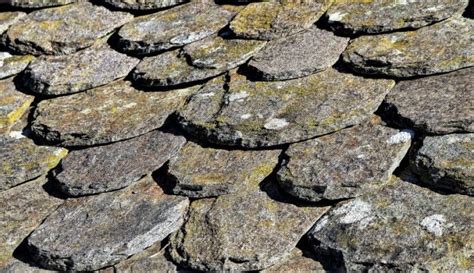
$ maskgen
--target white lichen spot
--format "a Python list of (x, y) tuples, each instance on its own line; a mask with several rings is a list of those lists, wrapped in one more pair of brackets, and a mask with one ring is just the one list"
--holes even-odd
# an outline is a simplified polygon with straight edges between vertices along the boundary
[(357, 155), (358, 160), (359, 159), (362, 159), (366, 157), (364, 154), (359, 154), (361, 155)]
[(397, 144), (409, 142), (413, 138), (414, 134), (414, 132), (410, 130), (403, 130), (398, 133), (394, 135), (391, 136), (386, 142), (389, 144)]
[(22, 133), (21, 131), (11, 131), (9, 134), (9, 135), (11, 138), (20, 139), (25, 137)]
[(349, 202), (334, 210), (334, 214), (341, 216), (339, 222), (343, 224), (349, 224), (359, 222), (359, 228), (365, 228), (369, 224), (372, 219), (371, 215), (372, 211), (372, 206), (368, 203), (361, 200), (356, 199), (351, 202)]
[(10, 53), (6, 52), (0, 52), (0, 67), (4, 65), (4, 60), (8, 58), (12, 57), (12, 55)]
[(289, 123), (284, 119), (272, 118), (265, 123), (264, 126), (265, 129), (274, 130), (279, 130), (289, 125)]
[(198, 96), (206, 98), (208, 97), (212, 97), (216, 95), (215, 94), (214, 92), (210, 92), (206, 93), (203, 93), (198, 95)]
[(243, 114), (245, 115), (241, 115), (241, 119), (244, 120), (251, 118), (253, 115), (251, 114)]
[(79, 112), (82, 114), (87, 114), (91, 113), (91, 109), (87, 108)]
[(228, 101), (231, 102), (239, 100), (239, 101), (244, 99), (250, 95), (245, 91), (242, 92), (234, 93), (233, 93), (228, 96)]
[(329, 14), (329, 16), (328, 20), (331, 21), (339, 21), (343, 19), (346, 14), (344, 13), (339, 12), (336, 12)]
[(436, 214), (426, 217), (422, 220), (421, 225), (422, 226), (429, 232), (435, 235), (436, 236), (442, 236), (444, 232), (445, 229), (452, 226), (454, 224), (448, 224), (446, 219), (445, 219), (444, 215), (439, 214)]
[(123, 108), (132, 108), (136, 106), (137, 104), (135, 102), (131, 102), (131, 103), (124, 105)]
[(57, 149), (53, 151), (53, 153), (56, 157), (60, 157), (63, 153), (63, 149)]

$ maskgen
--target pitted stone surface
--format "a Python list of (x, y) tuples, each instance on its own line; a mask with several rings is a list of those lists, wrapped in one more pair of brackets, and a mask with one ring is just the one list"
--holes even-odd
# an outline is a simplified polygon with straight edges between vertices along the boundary
[(41, 0), (2, 0), (4, 1), (0, 1), (0, 3), (6, 3), (12, 6), (26, 8), (36, 8), (51, 7), (55, 6), (66, 5), (71, 3), (85, 1), (83, 0), (47, 0), (49, 1)]
[(314, 247), (314, 252), (322, 254), (331, 254), (336, 263), (338, 259), (345, 265), (346, 270), (353, 272), (372, 270), (376, 272), (385, 272), (389, 270), (400, 270), (405, 272), (422, 271), (428, 268), (438, 273), (441, 268), (439, 263), (447, 265), (445, 269), (450, 272), (469, 270), (472, 266), (470, 261), (473, 253), (472, 246), (474, 242), (474, 235), (472, 231), (472, 219), (474, 215), (471, 197), (459, 195), (442, 195), (394, 177), (389, 185), (379, 191), (339, 204), (317, 222), (309, 233), (309, 237)]
[(445, 134), (457, 132), (474, 132), (474, 119), (472, 101), (474, 101), (474, 85), (472, 79), (474, 72), (474, 68), (468, 68), (446, 74), (401, 82), (386, 96), (383, 109), (390, 118), (391, 122), (403, 127), (413, 127), (423, 132), (430, 134)]
[[(0, 12), (0, 35), (6, 31), (9, 27), (11, 25), (15, 23), (20, 19), (25, 16), (26, 16), (26, 13), (17, 11), (12, 11), (14, 12)], [(1, 0), (0, 2), (1, 4)]]
[(367, 79), (349, 74), (341, 73), (333, 69), (328, 69), (322, 72), (298, 79), (278, 82), (251, 82), (241, 75), (231, 73), (228, 89), (224, 89), (224, 78), (218, 78), (210, 82), (188, 100), (187, 104), (179, 112), (179, 120), (182, 127), (191, 134), (211, 142), (224, 145), (246, 147), (263, 147), (295, 142), (336, 131), (345, 127), (357, 124), (368, 118), (378, 107), (387, 93), (394, 85), (394, 81), (381, 79)]
[(28, 109), (33, 101), (34, 97), (25, 94), (17, 90), (12, 78), (7, 78), (9, 79), (0, 80), (0, 135), (8, 133), (12, 125), (22, 117)]
[(409, 28), (418, 28), (441, 21), (453, 16), (462, 14), (467, 6), (469, 1), (465, 0), (454, 1), (450, 0), (422, 0), (408, 1), (402, 0), (396, 1), (392, 0), (362, 1), (335, 0), (328, 10), (326, 14), (330, 25), (335, 29), (350, 33), (377, 33), (397, 30)]
[(10, 53), (6, 52), (0, 52), (0, 79), (6, 78), (17, 74), (23, 71), (34, 58), (33, 56), (29, 55), (11, 55)]
[(416, 154), (413, 160), (414, 170), (422, 176), (421, 181), (435, 188), (463, 194), (474, 195), (474, 134), (470, 134), (452, 134), (441, 136), (432, 136), (426, 137), (423, 141), (423, 146)]
[(27, 245), (29, 251), (36, 261), (46, 268), (58, 270), (87, 271), (96, 270), (116, 263), (154, 244), (179, 228), (183, 222), (189, 201), (183, 197), (165, 195), (157, 184), (150, 177), (146, 177), (138, 183), (128, 188), (118, 191), (99, 195), (68, 200), (48, 217), (28, 238)]
[(198, 1), (191, 3), (178, 6), (171, 9), (135, 18), (134, 20), (122, 27), (118, 33), (120, 46), (124, 51), (136, 54), (147, 54), (162, 51), (181, 46), (197, 41), (216, 33), (225, 26), (235, 13), (235, 12), (224, 7), (219, 7), (206, 1), (202, 2)]
[(264, 273), (300, 273), (304, 272), (321, 273), (326, 273), (326, 271), (321, 263), (311, 257), (305, 256), (301, 250), (295, 247), (291, 253), (291, 254), (287, 261), (286, 261), (281, 264), (277, 264), (270, 267), (260, 272)]
[(328, 31), (312, 28), (312, 29), (287, 37), (277, 40), (272, 41), (261, 51), (254, 56), (248, 65), (252, 70), (256, 72), (259, 78), (265, 80), (285, 80), (303, 77), (328, 68), (332, 66), (338, 60), (340, 55), (346, 48), (349, 38), (339, 37)]
[(174, 6), (183, 3), (190, 1), (188, 0), (105, 0), (105, 2), (115, 7), (124, 9), (141, 10), (149, 10), (166, 8)]
[(461, 17), (455, 17), (433, 25), (413, 31), (359, 37), (352, 41), (342, 56), (344, 62), (353, 67), (353, 69), (362, 73), (401, 77), (408, 77), (448, 72), (467, 67), (474, 66), (474, 44), (472, 38), (474, 34), (474, 20)]
[(109, 83), (116, 79), (124, 77), (138, 64), (139, 60), (117, 52), (104, 44), (100, 46), (95, 46), (82, 50), (70, 55), (62, 56), (43, 56), (38, 58), (29, 65), (25, 72), (24, 82), (32, 92), (47, 95), (61, 95), (74, 93), (86, 90)]
[(147, 92), (136, 90), (127, 81), (117, 81), (107, 85), (69, 96), (65, 96), (40, 102), (35, 110), (32, 131), (38, 137), (46, 141), (66, 146), (88, 146), (113, 142), (138, 136), (161, 127), (169, 116), (173, 113), (185, 102), (186, 98), (194, 92), (196, 88), (181, 89), (165, 92)]
[(213, 197), (229, 193), (233, 193), (259, 183), (272, 173), (278, 162), (278, 157), (281, 150), (256, 151), (226, 150), (202, 147), (189, 141), (184, 148), (176, 156), (171, 159), (168, 169), (168, 174), (176, 181), (176, 185), (172, 191), (176, 194), (181, 194), (194, 198)]
[(277, 176), (279, 182), (288, 193), (294, 196), (307, 201), (336, 200), (352, 198), (374, 189), (386, 183), (409, 149), (412, 137), (410, 132), (396, 130), (378, 125), (368, 125), (364, 124), (339, 131), (335, 133), (303, 142), (291, 145), (285, 153), (286, 160)]
[(6, 33), (7, 46), (15, 50), (35, 55), (49, 54), (60, 55), (70, 54), (80, 49), (91, 46), (96, 40), (106, 35), (127, 22), (133, 18), (133, 15), (123, 12), (112, 12), (103, 7), (97, 6), (87, 2), (83, 2), (59, 7), (38, 10), (30, 13), (19, 21), (11, 26)]

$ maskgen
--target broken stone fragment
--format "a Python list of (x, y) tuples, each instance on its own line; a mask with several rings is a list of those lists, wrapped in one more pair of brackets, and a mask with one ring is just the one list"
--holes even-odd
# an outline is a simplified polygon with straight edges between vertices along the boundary
[(92, 4), (88, 2), (82, 2), (64, 6), (33, 11), (9, 28), (6, 33), (6, 42), (8, 47), (20, 52), (36, 55), (50, 54), (55, 55), (61, 55), (70, 54), (80, 49), (91, 46), (96, 40), (106, 35), (132, 19), (133, 15), (122, 12), (112, 12), (103, 7)]
[(278, 157), (281, 151), (277, 150), (256, 151), (226, 150), (209, 148), (205, 148), (189, 141), (178, 155), (172, 158), (169, 163), (168, 174), (176, 181), (176, 185), (172, 191), (176, 194), (181, 194), (194, 198), (213, 197), (225, 194), (233, 193), (247, 188), (251, 185), (257, 185), (271, 174), (278, 162)]
[[(15, 262), (13, 256), (13, 252), (28, 235), (38, 226), (39, 226), (46, 216), (53, 212), (64, 200), (48, 195), (43, 187), (47, 180), (44, 176), (37, 179), (6, 191), (0, 192), (0, 205), (2, 209), (0, 211), (0, 272), (15, 272), (11, 267)], [(15, 271), (20, 273), (25, 271)]]
[(11, 54), (7, 52), (0, 52), (0, 79), (6, 78), (17, 74), (23, 71), (34, 58), (33, 56), (29, 55), (22, 55), (16, 56)]
[(423, 146), (416, 154), (413, 160), (414, 170), (423, 177), (421, 181), (435, 188), (463, 194), (474, 195), (474, 134), (453, 134), (441, 136), (428, 136), (423, 141)]
[(237, 14), (230, 24), (230, 29), (234, 32), (237, 37), (244, 38), (264, 40), (270, 40), (294, 34), (309, 28), (325, 13), (332, 1), (326, 0), (316, 0), (312, 1), (290, 1), (272, 2), (250, 3), (241, 11)]
[(457, 132), (474, 132), (474, 120), (472, 104), (474, 100), (474, 85), (472, 79), (472, 75), (474, 75), (474, 68), (468, 68), (446, 74), (433, 76), (412, 80), (399, 82), (393, 90), (386, 96), (382, 110), (391, 122), (402, 127), (412, 127), (425, 133), (432, 134), (445, 134)]
[(314, 139), (291, 145), (284, 155), (286, 159), (277, 175), (278, 181), (289, 194), (301, 199), (314, 202), (322, 200), (336, 200), (352, 198), (373, 190), (388, 182), (393, 172), (402, 160), (410, 147), (412, 137), (411, 132), (402, 131), (378, 125), (365, 125), (356, 126)]
[(178, 112), (180, 125), (191, 134), (210, 142), (224, 145), (244, 147), (264, 147), (300, 141), (339, 130), (348, 126), (358, 124), (369, 117), (378, 107), (387, 93), (394, 85), (394, 81), (382, 79), (369, 79), (339, 72), (334, 69), (328, 69), (322, 72), (298, 79), (278, 82), (253, 82), (248, 80), (242, 75), (232, 72), (228, 84), (222, 76), (210, 82), (188, 100), (186, 105)]
[[(15, 23), (23, 17), (26, 16), (26, 13), (22, 12), (14, 11), (12, 12), (0, 12), (0, 35), (4, 33), (9, 27), (11, 25)], [(0, 2), (1, 4), (1, 0)]]
[(124, 51), (136, 54), (148, 54), (182, 46), (202, 39), (216, 33), (228, 23), (235, 13), (229, 9), (205, 1), (201, 3), (197, 1), (192, 3), (181, 5), (168, 10), (162, 11), (148, 15), (138, 17), (122, 27), (118, 33), (119, 39), (119, 45)]
[(12, 6), (26, 8), (38, 8), (49, 7), (65, 5), (76, 2), (80, 2), (84, 0), (47, 0), (49, 1), (41, 0), (2, 0), (0, 3), (6, 3)]
[(190, 1), (188, 0), (105, 0), (105, 2), (115, 7), (123, 9), (140, 10), (149, 10), (166, 8), (174, 6), (183, 3)]
[(340, 55), (346, 47), (349, 40), (348, 38), (336, 36), (331, 32), (314, 28), (306, 31), (287, 37), (269, 42), (262, 51), (258, 52), (251, 60), (248, 65), (257, 75), (259, 79), (266, 80), (285, 80), (303, 77), (328, 68), (332, 66), (338, 60)]
[[(380, 190), (339, 204), (319, 220), (308, 234), (317, 255), (328, 255), (333, 263), (342, 262), (348, 272), (366, 272), (372, 270), (376, 272), (398, 271), (409, 272), (423, 272), (429, 267), (436, 272), (459, 272), (471, 269), (472, 247), (474, 240), (472, 229), (472, 221), (474, 214), (471, 197), (460, 195), (442, 195), (398, 178), (393, 177), (390, 183)], [(445, 265), (446, 271), (440, 270), (439, 260)]]
[(441, 21), (453, 16), (462, 14), (470, 1), (466, 0), (454, 1), (449, 0), (399, 1), (386, 0), (382, 1), (344, 1), (336, 0), (326, 13), (330, 26), (334, 29), (353, 34), (358, 33), (378, 33), (404, 29), (408, 28), (411, 29), (418, 28)]
[(189, 95), (196, 91), (197, 87), (176, 90), (165, 92), (145, 92), (134, 89), (127, 81), (116, 81), (104, 86), (99, 87), (80, 93), (42, 101), (37, 106), (32, 124), (32, 130), (35, 135), (45, 141), (59, 144), (65, 146), (87, 146), (110, 143), (138, 136), (159, 128), (164, 124), (167, 118), (181, 106)]
[(109, 83), (116, 79), (124, 77), (138, 64), (139, 60), (118, 52), (105, 45), (100, 46), (94, 46), (66, 56), (41, 56), (29, 65), (24, 74), (24, 81), (26, 86), (33, 92), (46, 95), (61, 95), (79, 92)]
[(28, 109), (34, 99), (34, 97), (25, 94), (17, 90), (14, 82), (12, 77), (7, 79), (0, 80), (0, 135), (5, 134), (9, 132), (12, 125), (22, 117)]
[(70, 152), (68, 156), (62, 160), (60, 165), (55, 172), (55, 179), (59, 184), (63, 192), (70, 196), (77, 196), (101, 193), (115, 190), (123, 188), (137, 181), (142, 177), (156, 170), (177, 153), (180, 148), (185, 144), (186, 138), (156, 131), (153, 131), (144, 135), (132, 139), (103, 146), (94, 147)]
[(155, 181), (148, 177), (146, 177), (139, 182), (128, 188), (110, 193), (104, 193), (99, 195), (68, 200), (48, 217), (28, 238), (27, 247), (30, 253), (37, 262), (46, 268), (63, 271), (91, 271), (112, 265), (134, 254), (142, 251), (146, 248), (161, 240), (179, 228), (183, 222), (189, 202), (187, 198), (165, 195)]
[(287, 261), (282, 262), (284, 263), (274, 265), (260, 272), (265, 273), (299, 273), (303, 272), (322, 273), (326, 273), (326, 271), (321, 263), (315, 260), (311, 257), (305, 256), (301, 250), (295, 247), (291, 252), (291, 253)]
[(415, 31), (397, 32), (388, 34), (364, 36), (354, 39), (343, 54), (343, 61), (349, 65), (355, 70), (362, 73), (401, 77), (421, 76), (447, 72), (474, 65), (474, 45), (471, 38), (474, 34), (474, 20), (461, 17), (455, 17), (436, 24), (419, 29)]

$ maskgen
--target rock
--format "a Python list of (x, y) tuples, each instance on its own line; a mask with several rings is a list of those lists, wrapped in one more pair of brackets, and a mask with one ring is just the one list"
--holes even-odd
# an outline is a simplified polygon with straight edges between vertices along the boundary
[(103, 7), (97, 6), (87, 2), (83, 2), (54, 8), (38, 10), (30, 13), (19, 21), (11, 26), (6, 33), (7, 46), (18, 51), (35, 55), (51, 54), (56, 55), (63, 55), (70, 54), (80, 49), (91, 46), (98, 39), (106, 35), (127, 22), (133, 18), (131, 14), (120, 12), (112, 12)]
[(349, 74), (340, 73), (333, 69), (328, 69), (322, 72), (298, 79), (278, 82), (251, 82), (241, 75), (231, 73), (230, 82), (225, 83), (223, 78), (218, 78), (210, 82), (188, 100), (187, 104), (178, 112), (180, 125), (191, 134), (210, 142), (224, 145), (244, 147), (264, 147), (295, 142), (336, 131), (345, 127), (360, 123), (371, 115), (376, 110), (386, 94), (394, 85), (394, 81), (381, 79), (367, 79)]
[(18, 120), (19, 120), (28, 109), (30, 105), (33, 101), (34, 97), (25, 94), (17, 90), (12, 78), (8, 78), (10, 79), (0, 80), (0, 135), (4, 134), (9, 132), (11, 126)]
[(190, 1), (188, 0), (105, 0), (105, 2), (117, 8), (125, 9), (140, 10), (149, 10), (166, 8), (174, 6), (183, 3)]
[(46, 268), (63, 271), (93, 271), (114, 264), (146, 248), (163, 239), (168, 235), (178, 229), (181, 225), (189, 203), (188, 198), (165, 195), (157, 184), (150, 177), (146, 177), (138, 183), (128, 188), (110, 193), (106, 193), (94, 196), (68, 200), (48, 217), (29, 237), (27, 241), (28, 250), (36, 261)]
[(396, 125), (407, 128), (412, 127), (425, 133), (432, 134), (445, 134), (457, 132), (474, 132), (474, 118), (472, 114), (473, 109), (471, 102), (474, 100), (472, 76), (474, 72), (474, 68), (469, 68), (447, 74), (439, 75), (413, 80), (399, 82), (395, 88), (389, 93), (385, 99), (382, 109), (390, 121)]
[(261, 51), (254, 56), (249, 63), (248, 66), (253, 72), (257, 74), (259, 79), (266, 80), (285, 80), (303, 77), (321, 71), (330, 67), (337, 61), (340, 55), (344, 50), (349, 40), (350, 39), (336, 36), (331, 32), (314, 28), (295, 35), (272, 41)]
[(422, 181), (435, 188), (463, 194), (474, 195), (474, 134), (451, 134), (450, 135), (426, 137), (423, 141), (423, 145), (416, 155), (412, 163), (416, 172), (423, 177)]
[(0, 12), (0, 35), (6, 31), (12, 24), (14, 24), (23, 17), (26, 16), (26, 13), (17, 11), (12, 11), (14, 12)]
[(355, 70), (362, 73), (401, 77), (421, 76), (447, 72), (474, 65), (474, 44), (471, 39), (474, 33), (474, 20), (461, 17), (456, 17), (415, 31), (399, 32), (381, 35), (369, 36), (363, 36), (353, 40), (343, 54), (343, 61), (351, 66)]
[(22, 72), (34, 58), (33, 56), (29, 55), (24, 55), (14, 56), (7, 52), (0, 52), (0, 79), (6, 78)]
[(39, 8), (56, 6), (65, 5), (76, 2), (80, 2), (80, 0), (50, 0), (46, 1), (42, 0), (2, 0), (0, 3), (6, 3), (12, 6), (26, 8)]
[(20, 260), (14, 259), (10, 264), (3, 268), (0, 268), (0, 273), (53, 273), (57, 271), (46, 270), (27, 263)]
[(410, 146), (412, 137), (411, 132), (401, 131), (378, 125), (362, 125), (344, 129), (332, 134), (303, 142), (290, 145), (284, 156), (287, 158), (278, 173), (277, 178), (282, 187), (290, 194), (301, 199), (314, 202), (322, 200), (336, 200), (352, 198), (373, 190), (389, 181), (392, 173), (404, 157)]
[(43, 56), (38, 58), (29, 65), (24, 74), (24, 81), (30, 90), (33, 92), (46, 95), (61, 95), (79, 92), (109, 83), (116, 79), (124, 77), (138, 64), (139, 60), (117, 52), (107, 46), (95, 46), (77, 52), (73, 54), (64, 56)]
[(118, 33), (119, 39), (119, 45), (124, 51), (136, 54), (148, 54), (158, 52), (185, 45), (200, 40), (217, 32), (226, 25), (235, 13), (224, 7), (218, 7), (205, 1), (201, 3), (196, 2), (178, 6), (168, 10), (162, 11), (148, 15), (138, 17), (122, 27)]
[(33, 141), (21, 135), (21, 132), (12, 131), (9, 136), (0, 136), (0, 157), (2, 160), (0, 163), (0, 191), (6, 190), (25, 182), (45, 174), (51, 169), (55, 167), (63, 157), (67, 154), (67, 150), (62, 148), (35, 145)]
[(157, 131), (153, 131), (144, 135), (128, 140), (107, 145), (72, 151), (67, 157), (63, 159), (59, 167), (55, 173), (55, 178), (63, 192), (70, 196), (77, 196), (101, 193), (115, 190), (123, 188), (137, 181), (142, 177), (161, 167), (170, 157), (174, 156), (187, 140), (183, 137)]
[(311, 27), (326, 11), (332, 1), (323, 0), (298, 2), (292, 1), (271, 2), (253, 3), (248, 4), (230, 23), (230, 29), (234, 32), (237, 37), (251, 39), (270, 40), (287, 36), (300, 32)]
[[(474, 235), (472, 231), (472, 220), (474, 216), (471, 197), (461, 195), (441, 195), (427, 189), (394, 177), (388, 186), (379, 191), (344, 202), (339, 204), (317, 222), (309, 234), (315, 253), (322, 255), (332, 255), (332, 263), (342, 260), (348, 272), (366, 272), (371, 269), (375, 272), (399, 272), (421, 272), (426, 270), (426, 265), (442, 260), (448, 264), (452, 261), (452, 267), (445, 272), (459, 272), (471, 269), (470, 256), (464, 256), (463, 252), (469, 252), (473, 254)], [(434, 272), (440, 272), (439, 268), (433, 268)]]
[(403, 29), (416, 29), (434, 23), (441, 21), (453, 16), (462, 14), (468, 4), (468, 0), (455, 1), (445, 0), (429, 0), (425, 1), (336, 1), (328, 10), (326, 14), (328, 21), (332, 28), (351, 34), (360, 33), (376, 33), (385, 32)]
[(223, 195), (215, 199), (200, 199), (192, 202), (188, 220), (180, 230), (170, 239), (171, 245), (171, 256), (176, 262), (184, 264), (195, 270), (212, 271), (241, 271), (260, 270), (285, 261), (300, 239), (320, 216), (327, 211), (328, 207), (299, 207), (281, 200), (277, 201), (272, 198), (279, 198), (274, 186), (268, 184), (267, 188), (271, 193), (264, 192), (256, 188), (234, 194)]
[(88, 146), (109, 143), (135, 137), (149, 132), (162, 126), (168, 117), (183, 104), (187, 97), (198, 88), (192, 88), (182, 89), (165, 92), (145, 92), (134, 89), (127, 81), (116, 81), (107, 85), (69, 96), (60, 97), (40, 102), (35, 111), (32, 126), (33, 133), (45, 141), (59, 144), (65, 146)]
[(324, 273), (328, 272), (324, 269), (322, 264), (310, 257), (304, 256), (303, 252), (299, 248), (294, 248), (291, 253), (289, 259), (281, 264), (277, 264), (270, 267), (260, 272), (265, 273), (300, 273), (305, 272), (320, 273)]
[[(0, 244), (0, 272), (16, 272), (10, 267), (14, 267), (15, 261), (12, 255), (14, 251), (27, 236), (52, 212), (63, 202), (61, 199), (50, 196), (44, 189), (44, 185), (47, 180), (44, 176), (37, 179), (6, 191), (0, 192), (0, 204), (2, 209), (0, 211)], [(21, 273), (26, 271), (17, 271)]]
[(255, 185), (259, 183), (272, 173), (278, 162), (278, 157), (281, 151), (277, 150), (254, 151), (228, 150), (205, 148), (191, 142), (188, 142), (184, 148), (179, 152), (177, 156), (172, 158), (169, 163), (168, 174), (176, 180), (176, 185), (172, 191), (176, 194), (180, 194), (195, 198), (213, 197), (225, 194), (234, 193), (245, 188), (249, 185)]

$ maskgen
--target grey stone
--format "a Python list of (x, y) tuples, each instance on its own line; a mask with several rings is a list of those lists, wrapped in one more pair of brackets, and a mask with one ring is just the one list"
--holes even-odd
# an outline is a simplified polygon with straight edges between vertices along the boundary
[(88, 146), (109, 143), (134, 137), (144, 134), (160, 127), (164, 124), (167, 118), (181, 106), (189, 95), (196, 91), (197, 87), (176, 90), (165, 92), (145, 92), (134, 89), (127, 81), (116, 81), (104, 86), (99, 87), (77, 94), (41, 101), (36, 108), (32, 125), (32, 131), (38, 137), (46, 141), (66, 146)]
[(77, 2), (83, 2), (86, 0), (47, 0), (49, 1), (41, 0), (0, 0), (0, 4), (4, 3), (8, 4), (12, 6), (26, 8), (38, 8), (49, 7), (65, 5)]
[(445, 21), (413, 31), (401, 32), (379, 35), (364, 36), (354, 39), (343, 54), (343, 61), (351, 66), (355, 70), (362, 73), (402, 77), (420, 76), (448, 72), (474, 65), (474, 44), (472, 40), (474, 33), (474, 20), (461, 17), (455, 17)]
[(128, 188), (110, 193), (104, 193), (96, 196), (73, 199), (69, 199), (46, 219), (27, 239), (28, 250), (36, 261), (46, 268), (57, 270), (86, 271), (96, 270), (116, 263), (146, 248), (163, 239), (182, 225), (189, 202), (187, 198), (165, 195), (157, 184), (149, 176)]
[(115, 7), (124, 9), (141, 10), (149, 10), (166, 8), (174, 6), (183, 3), (190, 1), (188, 0), (105, 0), (105, 2)]
[(20, 19), (25, 16), (26, 16), (26, 13), (17, 11), (12, 11), (14, 12), (0, 12), (0, 35), (6, 31), (9, 27), (11, 25), (15, 23)]
[(156, 131), (153, 131), (144, 135), (128, 140), (107, 145), (72, 151), (67, 157), (62, 160), (59, 167), (55, 172), (55, 178), (63, 192), (70, 196), (78, 196), (101, 193), (115, 190), (123, 188), (137, 181), (142, 177), (156, 170), (177, 153), (180, 148), (185, 144), (186, 138)]
[(474, 121), (472, 101), (474, 100), (474, 85), (472, 79), (474, 72), (474, 68), (469, 68), (447, 74), (439, 75), (413, 80), (399, 82), (393, 90), (389, 93), (385, 99), (383, 110), (389, 117), (390, 121), (399, 126), (406, 127), (413, 127), (423, 132), (431, 134), (445, 134), (457, 132), (474, 132)]
[(277, 40), (272, 41), (261, 51), (252, 58), (248, 65), (251, 70), (257, 74), (259, 79), (266, 80), (287, 80), (306, 76), (321, 71), (330, 67), (338, 60), (340, 55), (347, 46), (349, 39), (344, 37), (339, 37), (328, 31), (312, 28), (312, 29), (287, 37)]
[(29, 55), (22, 55), (16, 56), (11, 54), (7, 52), (0, 52), (0, 79), (9, 77), (17, 74), (23, 71), (34, 58), (33, 56)]
[(308, 234), (315, 252), (320, 255), (331, 255), (333, 263), (342, 262), (348, 272), (401, 272), (422, 272), (428, 270), (432, 272), (462, 272), (472, 270), (472, 261), (474, 239), (472, 219), (474, 214), (471, 197), (460, 195), (442, 195), (403, 180), (393, 177), (392, 181), (381, 190), (339, 204), (319, 220)]
[(12, 78), (7, 78), (9, 79), (0, 80), (0, 135), (9, 133), (11, 128), (27, 111), (34, 99), (34, 97), (23, 93), (18, 91)]
[(364, 124), (300, 143), (292, 144), (285, 153), (286, 160), (277, 175), (278, 181), (289, 194), (307, 201), (336, 200), (352, 198), (373, 190), (389, 181), (392, 173), (404, 157), (410, 146), (412, 137), (411, 132), (401, 131), (378, 125), (372, 125)]
[(281, 151), (277, 150), (253, 151), (231, 150), (226, 150), (202, 147), (189, 141), (184, 148), (180, 150), (177, 156), (173, 157), (170, 161), (168, 169), (168, 174), (176, 180), (176, 185), (172, 191), (176, 194), (181, 194), (195, 198), (211, 197), (236, 192), (243, 189), (249, 185), (257, 185), (272, 173), (278, 162), (278, 157)]
[(282, 262), (284, 263), (274, 265), (260, 272), (265, 273), (302, 273), (306, 272), (319, 273), (325, 273), (327, 272), (324, 268), (322, 264), (311, 257), (305, 256), (301, 250), (297, 248), (294, 248), (291, 253), (287, 261)]
[(13, 260), (15, 261), (13, 261), (5, 267), (4, 268), (0, 268), (0, 273), (52, 273), (57, 271), (53, 271), (40, 268), (36, 266), (20, 260), (16, 259)]
[(423, 145), (418, 151), (413, 159), (412, 163), (416, 172), (421, 175), (423, 179), (421, 181), (434, 188), (474, 196), (474, 134), (470, 134), (450, 134), (450, 135), (426, 137), (423, 141)]

